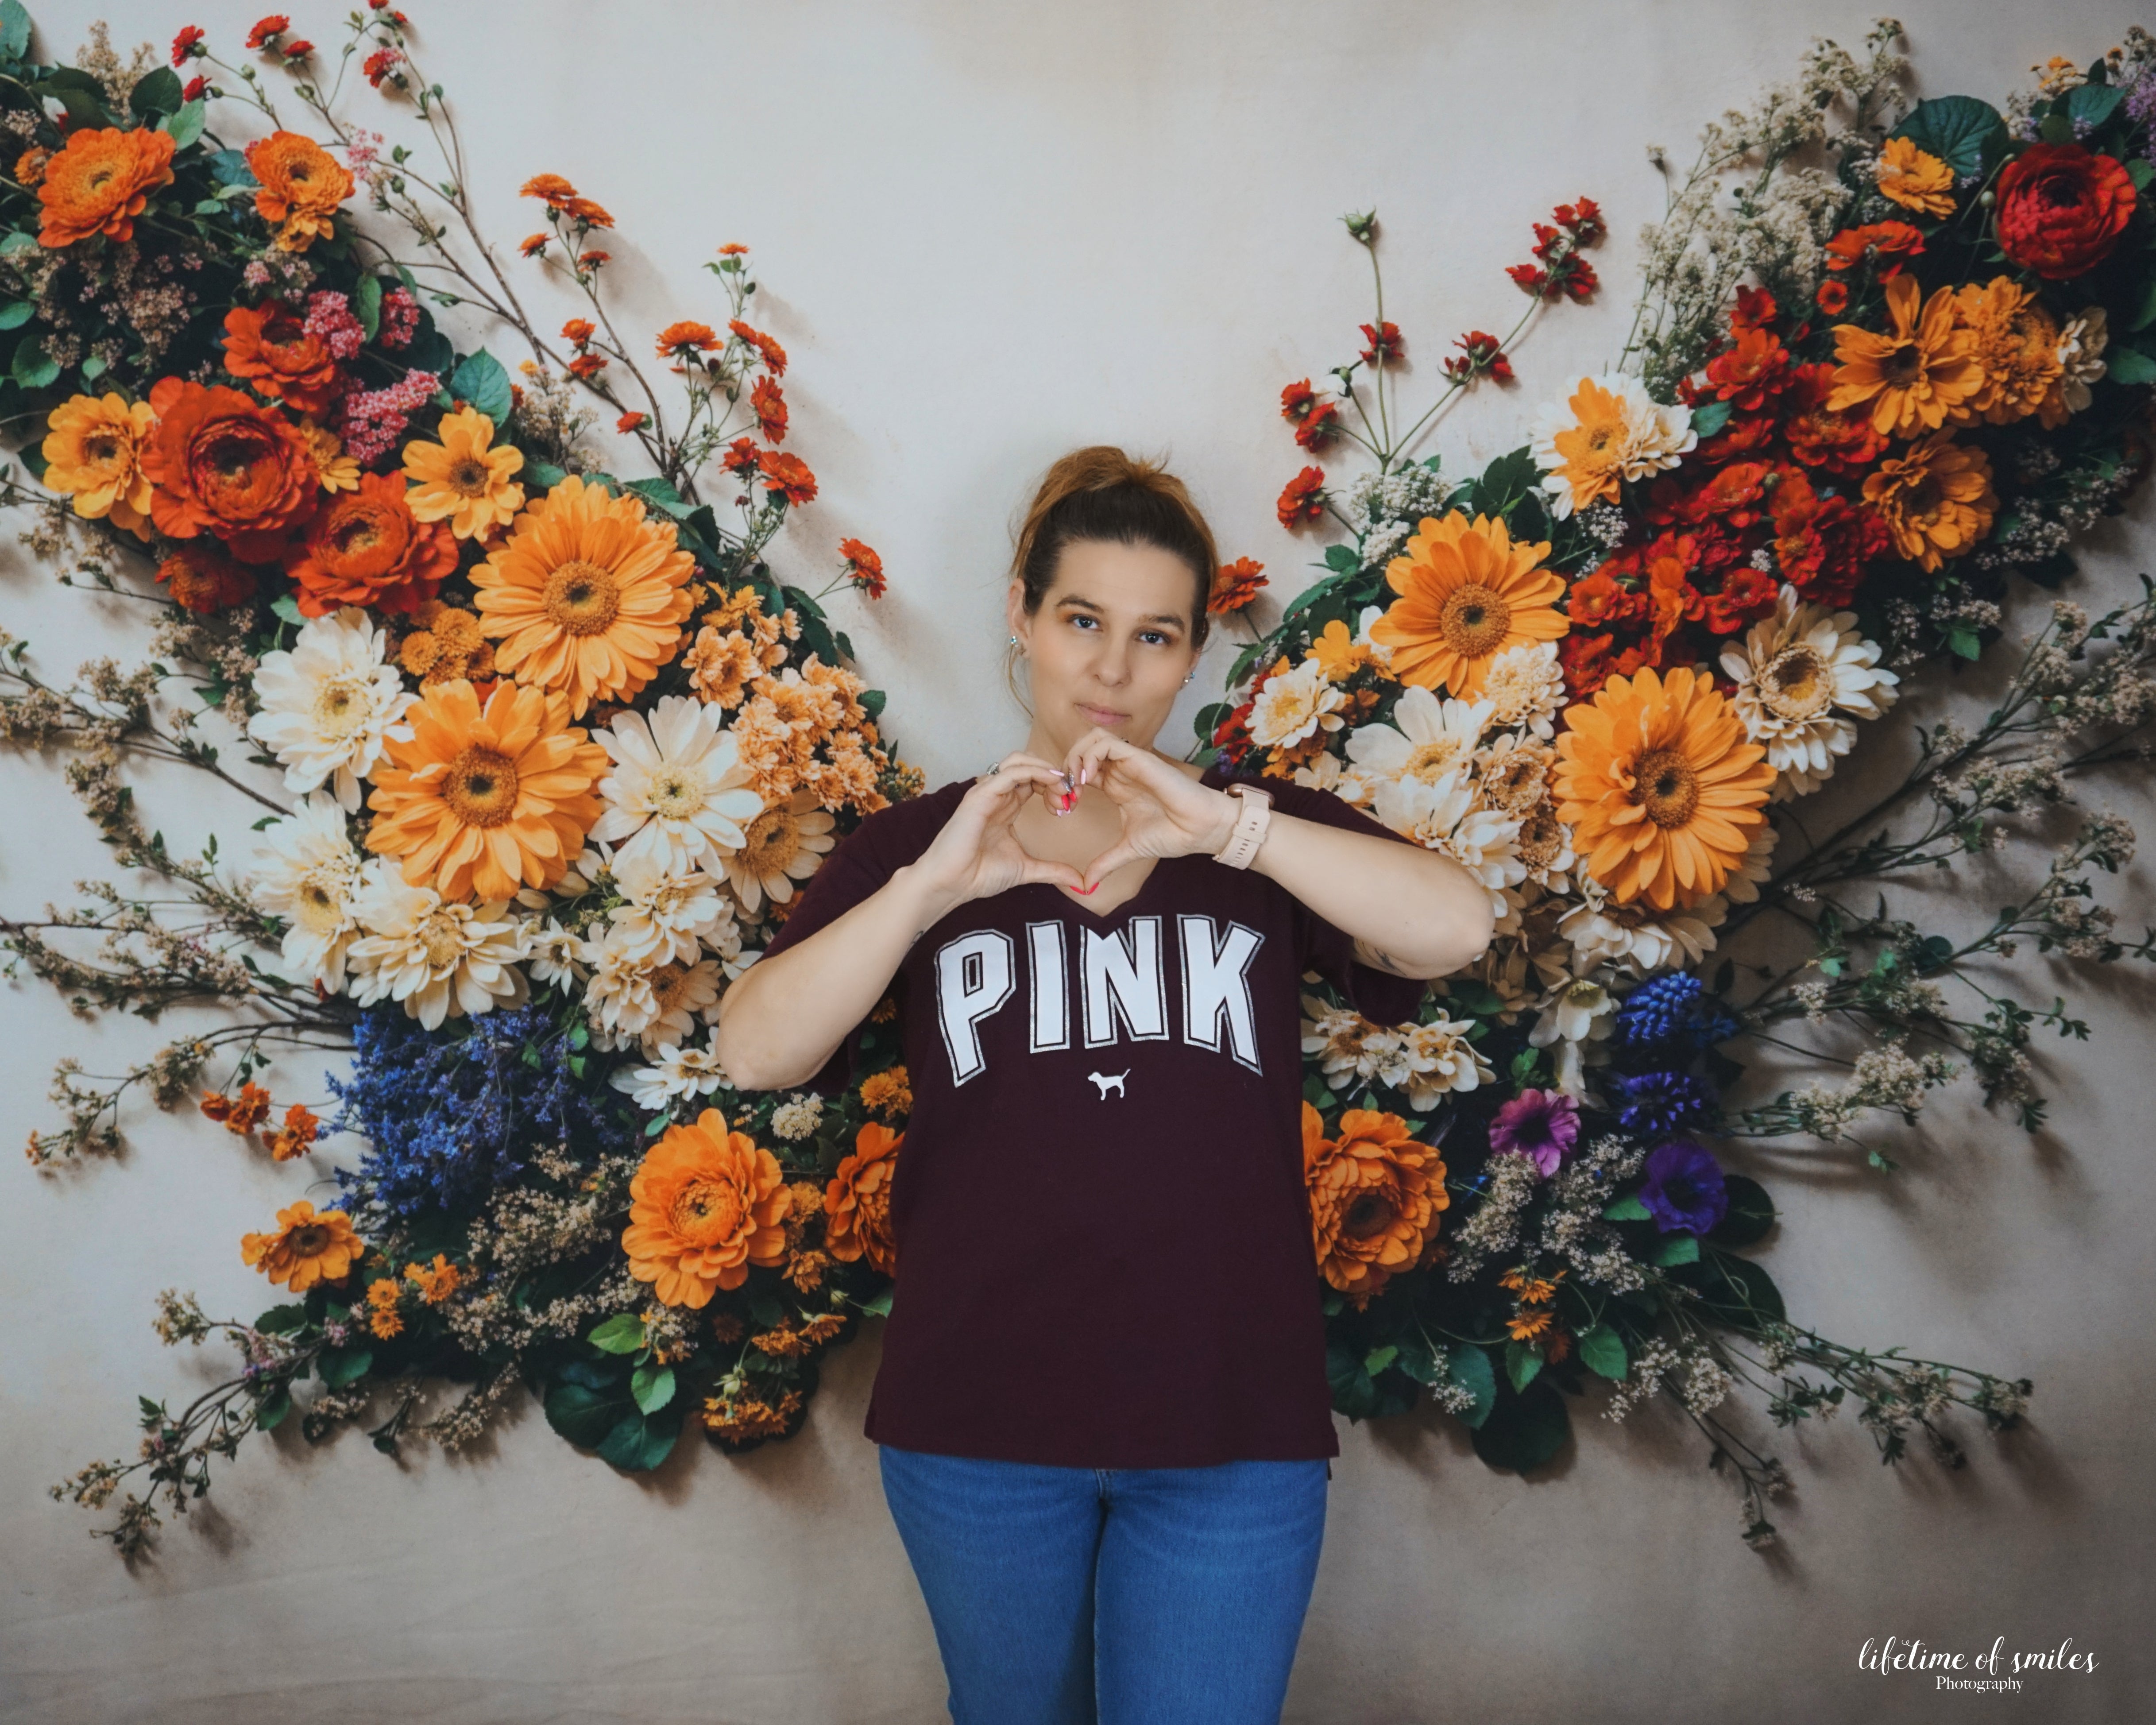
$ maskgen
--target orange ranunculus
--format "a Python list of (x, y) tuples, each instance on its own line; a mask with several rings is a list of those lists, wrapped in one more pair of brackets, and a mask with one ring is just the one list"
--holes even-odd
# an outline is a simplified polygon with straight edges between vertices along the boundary
[(280, 400), (302, 413), (321, 416), (341, 392), (344, 382), (332, 354), (318, 336), (308, 331), (300, 316), (283, 302), (273, 300), (255, 307), (234, 306), (223, 319), (226, 371), (252, 383), (262, 394)]
[(1570, 624), (1555, 607), (1564, 593), (1563, 578), (1541, 563), (1551, 548), (1547, 542), (1512, 541), (1504, 521), (1455, 511), (1440, 518), (1424, 518), (1399, 557), (1389, 562), (1386, 578), (1398, 598), (1370, 629), (1370, 639), (1393, 649), (1389, 669), (1399, 680), (1469, 699), (1479, 691), (1491, 660), (1513, 645), (1562, 638)]
[(47, 162), (36, 193), (43, 209), (39, 244), (52, 249), (64, 247), (99, 233), (123, 244), (133, 239), (133, 219), (145, 211), (149, 193), (173, 182), (174, 138), (166, 131), (141, 127), (125, 131), (111, 128), (75, 131)]
[(1946, 162), (1922, 150), (1907, 136), (1888, 139), (1878, 158), (1876, 183), (1881, 194), (1904, 208), (1933, 217), (1951, 216), (1955, 209), (1953, 172)]
[(403, 475), (362, 474), (357, 489), (326, 500), (307, 529), (304, 542), (287, 557), (286, 567), (297, 588), (296, 604), (305, 617), (325, 617), (346, 604), (408, 614), (436, 595), (443, 580), (455, 569), (458, 556), (454, 537), (445, 526), (418, 522), (408, 503)]
[(1415, 1140), (1400, 1116), (1373, 1110), (1348, 1109), (1341, 1116), (1339, 1138), (1327, 1140), (1319, 1112), (1306, 1101), (1301, 1114), (1305, 1173), (1311, 1204), (1316, 1255), (1324, 1279), (1362, 1307), (1395, 1274), (1416, 1266), (1438, 1228), (1438, 1212), (1450, 1206), (1444, 1184), (1445, 1167), (1435, 1146)]
[(228, 557), (213, 540), (197, 540), (180, 547), (161, 562), (156, 579), (165, 585), (172, 599), (191, 613), (210, 614), (227, 609), (253, 597), (257, 588), (254, 571)]
[(43, 481), (49, 490), (71, 497), (75, 513), (86, 519), (109, 519), (116, 525), (146, 539), (154, 487), (141, 465), (143, 452), (156, 429), (157, 415), (147, 402), (128, 403), (116, 392), (100, 398), (80, 394), (50, 411), (42, 452), (48, 465)]
[(886, 1275), (896, 1275), (896, 1245), (891, 1230), (891, 1185), (904, 1134), (870, 1122), (857, 1132), (855, 1150), (840, 1163), (825, 1192), (826, 1242), (833, 1257), (850, 1262), (865, 1256), (873, 1268)]
[(1896, 551), (1928, 572), (1936, 572), (1945, 560), (1966, 554), (1989, 530), (1998, 503), (1988, 459), (1981, 449), (1957, 444), (1943, 430), (1910, 445), (1903, 453), (1886, 460), (1864, 482), (1862, 495), (1892, 533)]
[(243, 1261), (262, 1270), (273, 1284), (286, 1286), (296, 1295), (321, 1284), (341, 1281), (366, 1251), (365, 1244), (354, 1234), (348, 1215), (336, 1209), (317, 1214), (311, 1201), (301, 1199), (277, 1213), (278, 1230), (270, 1233), (247, 1233), (242, 1241)]
[(567, 693), (571, 716), (581, 716), (593, 701), (624, 700), (640, 691), (675, 654), (694, 600), (685, 589), (696, 565), (670, 524), (648, 519), (643, 499), (631, 492), (612, 496), (603, 486), (571, 475), (523, 511), (512, 522), (508, 542), (470, 572), (483, 630), (501, 641), (495, 659), (501, 670), (540, 688)]
[(259, 216), (275, 227), (275, 243), (280, 251), (305, 251), (316, 239), (332, 236), (334, 212), (356, 189), (352, 175), (316, 142), (301, 134), (280, 130), (245, 146), (246, 163), (259, 183), (254, 203)]
[(1740, 717), (1706, 674), (1681, 666), (1661, 680), (1652, 669), (1608, 680), (1591, 703), (1576, 701), (1568, 711), (1568, 729), (1559, 736), (1555, 791), (1559, 819), (1570, 827), (1587, 868), (1622, 904), (1645, 898), (1656, 910), (1691, 906), (1720, 891), (1765, 823), (1764, 805), (1776, 775), (1761, 746), (1747, 741)]
[(1942, 287), (1926, 302), (1915, 276), (1902, 273), (1887, 283), (1884, 292), (1891, 328), (1883, 334), (1849, 324), (1835, 325), (1837, 370), (1827, 406), (1834, 412), (1868, 406), (1874, 426), (1882, 435), (1910, 437), (1938, 428), (1982, 385), (1984, 373), (1975, 355), (1974, 337), (1956, 322), (1954, 290)]
[(693, 1123), (672, 1124), (648, 1153), (631, 1183), (631, 1219), (621, 1238), (632, 1277), (653, 1284), (655, 1296), (665, 1305), (703, 1308), (718, 1291), (741, 1287), (752, 1265), (773, 1268), (783, 1262), (788, 1250), (784, 1222), (793, 1201), (783, 1169), (773, 1154), (739, 1132), (730, 1132), (722, 1112), (706, 1108)]
[(1955, 412), (1952, 423), (1962, 425), (1979, 418), (1995, 424), (2010, 423), (2038, 412), (2056, 388), (2063, 373), (2058, 322), (2030, 290), (2005, 275), (1984, 283), (1965, 284), (1956, 293), (1957, 321), (1970, 333), (1982, 373), (1981, 385)]
[(247, 561), (267, 561), (281, 555), (290, 531), (305, 521), (315, 506), (320, 486), (315, 459), (300, 429), (235, 390), (167, 377), (152, 387), (149, 402), (159, 421), (156, 435), (142, 452), (143, 468), (156, 486), (151, 511), (157, 530), (175, 539), (213, 532)]
[(375, 769), (369, 805), (376, 816), (365, 839), (368, 850), (398, 857), (407, 884), (433, 886), (445, 901), (506, 901), (522, 886), (549, 887), (564, 875), (602, 809), (596, 783), (610, 768), (606, 752), (567, 721), (567, 696), (498, 681), (482, 707), (473, 684), (459, 678), (428, 686), (404, 717), (412, 737), (385, 742), (387, 761)]

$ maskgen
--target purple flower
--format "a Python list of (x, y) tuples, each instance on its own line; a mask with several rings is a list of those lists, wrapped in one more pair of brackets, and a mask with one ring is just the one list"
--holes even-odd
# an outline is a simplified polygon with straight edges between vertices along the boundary
[(1645, 1164), (1645, 1180), (1638, 1195), (1661, 1231), (1685, 1230), (1703, 1235), (1720, 1223), (1728, 1209), (1727, 1189), (1719, 1166), (1708, 1151), (1692, 1141), (1676, 1138), (1662, 1144), (1650, 1153)]
[(1579, 1107), (1575, 1098), (1562, 1091), (1528, 1088), (1499, 1108), (1488, 1133), (1492, 1152), (1519, 1153), (1529, 1157), (1544, 1178), (1554, 1174), (1573, 1147), (1579, 1131)]
[(1619, 1122), (1628, 1131), (1646, 1138), (1667, 1137), (1695, 1122), (1712, 1118), (1717, 1105), (1713, 1088), (1703, 1081), (1682, 1071), (1662, 1070), (1615, 1078), (1613, 1087), (1624, 1101), (1618, 1110)]

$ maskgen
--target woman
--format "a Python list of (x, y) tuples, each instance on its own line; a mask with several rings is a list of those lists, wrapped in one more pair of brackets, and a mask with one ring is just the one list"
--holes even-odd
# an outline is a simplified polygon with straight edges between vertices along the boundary
[(1380, 1022), (1412, 1017), (1424, 982), (1475, 960), (1492, 930), (1487, 893), (1462, 867), (1388, 832), (1328, 793), (1268, 779), (1260, 795), (1151, 747), (1205, 644), (1214, 541), (1179, 480), (1111, 447), (1070, 454), (1049, 470), (1019, 533), (1006, 606), (1012, 645), (1030, 669), (1031, 733), (979, 776), (873, 814), (829, 857), (781, 931), (726, 998), (716, 1053), (733, 1083), (757, 1090), (844, 1081), (851, 1033), (896, 986), (914, 1106), (891, 1189), (895, 1291), (867, 1420), (891, 1509), (924, 1592), (961, 1723), (1155, 1719), (1192, 1725), (1276, 1719), (1317, 1567), (1334, 1435), (1300, 1132), (1299, 989), (1306, 970), (1322, 972)]

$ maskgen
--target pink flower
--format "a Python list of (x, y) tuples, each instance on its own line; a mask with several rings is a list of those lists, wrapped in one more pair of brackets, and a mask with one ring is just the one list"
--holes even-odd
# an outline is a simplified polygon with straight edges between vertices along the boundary
[(346, 453), (364, 467), (393, 448), (407, 425), (408, 415), (433, 398), (441, 385), (436, 374), (414, 371), (382, 390), (350, 393), (342, 400), (339, 432)]
[(1580, 1125), (1578, 1101), (1565, 1092), (1529, 1088), (1502, 1106), (1492, 1121), (1488, 1137), (1492, 1153), (1517, 1153), (1529, 1157), (1544, 1178), (1554, 1174), (1576, 1143)]
[(401, 285), (388, 290), (382, 300), (377, 340), (382, 347), (393, 350), (408, 347), (416, 334), (420, 309), (414, 295)]
[(364, 332), (343, 292), (320, 290), (310, 295), (304, 328), (322, 342), (338, 362), (352, 359), (365, 343)]

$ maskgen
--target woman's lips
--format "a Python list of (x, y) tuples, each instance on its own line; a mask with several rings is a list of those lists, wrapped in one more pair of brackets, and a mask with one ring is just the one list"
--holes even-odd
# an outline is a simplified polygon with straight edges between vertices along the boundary
[(1111, 728), (1127, 720), (1131, 716), (1125, 711), (1082, 703), (1078, 704), (1081, 711), (1093, 723), (1104, 728)]

